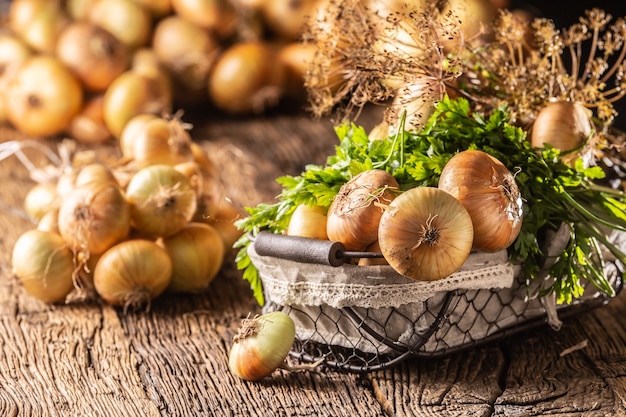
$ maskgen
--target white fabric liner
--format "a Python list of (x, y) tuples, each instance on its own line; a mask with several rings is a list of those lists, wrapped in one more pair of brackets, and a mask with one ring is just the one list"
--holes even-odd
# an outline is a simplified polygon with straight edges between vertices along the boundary
[(506, 251), (491, 253), (472, 253), (458, 271), (443, 279), (435, 281), (416, 281), (399, 274), (390, 266), (361, 266), (346, 264), (339, 267), (324, 265), (308, 264), (267, 256), (260, 256), (255, 252), (253, 243), (247, 250), (262, 279), (265, 293), (272, 301), (282, 305), (304, 304), (314, 306), (327, 305), (334, 308), (339, 308), (349, 306), (370, 308), (399, 307), (410, 303), (424, 301), (439, 292), (461, 289), (504, 288), (512, 286), (514, 278), (514, 267), (508, 262)]
[[(464, 297), (456, 297), (443, 322), (437, 330), (437, 337), (430, 337), (420, 349), (425, 352), (434, 352), (482, 339), (502, 329), (539, 317), (546, 317), (547, 322), (556, 330), (561, 326), (554, 297), (537, 298), (538, 291), (551, 283), (550, 276), (527, 285), (519, 265), (510, 265), (505, 251), (494, 253), (472, 253), (460, 270), (448, 277), (438, 281), (428, 282), (414, 281), (397, 273), (389, 266), (357, 266), (348, 264), (338, 267), (300, 263), (256, 254), (252, 243), (249, 248), (249, 254), (261, 277), (266, 298), (274, 303), (289, 307), (289, 315), (295, 321), (297, 338), (328, 345), (340, 346), (378, 355), (394, 353), (393, 349), (382, 344), (344, 313), (341, 307), (350, 307), (375, 331), (405, 346), (414, 346), (432, 325), (447, 293), (453, 289), (467, 293)], [(607, 238), (621, 250), (626, 251), (626, 233), (613, 231)], [(620, 281), (620, 272), (609, 262), (605, 271), (614, 289)], [(591, 284), (578, 302), (596, 298), (601, 294)], [(564, 246), (560, 235), (551, 241), (549, 252)], [(613, 256), (608, 251), (603, 254), (606, 261), (614, 261)]]

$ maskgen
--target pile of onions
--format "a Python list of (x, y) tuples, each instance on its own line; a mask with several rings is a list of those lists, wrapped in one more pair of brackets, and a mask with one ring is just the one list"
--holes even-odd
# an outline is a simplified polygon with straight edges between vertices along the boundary
[[(146, 123), (140, 123), (124, 136), (135, 153), (105, 162), (93, 151), (70, 151), (71, 145), (61, 147), (65, 162), (58, 166), (46, 166), (40, 171), (52, 173), (30, 189), (24, 200), (24, 209), (38, 226), (24, 233), (14, 247), (13, 270), (29, 293), (42, 301), (54, 303), (83, 301), (98, 298), (123, 309), (149, 307), (154, 299), (164, 293), (199, 293), (207, 291), (221, 269), (228, 252), (241, 233), (233, 223), (242, 215), (222, 194), (222, 184), (213, 162), (205, 150), (192, 140), (187, 126), (181, 120), (151, 116), (138, 118)], [(178, 146), (173, 146), (163, 133), (177, 131)]]
[(276, 106), (289, 96), (303, 103), (305, 99), (304, 72), (315, 51), (299, 40), (308, 19), (324, 0), (262, 2), (249, 0), (234, 3), (229, 0), (120, 0), (98, 1), (73, 0), (65, 1), (21, 0), (10, 2), (5, 30), (0, 38), (0, 62), (4, 70), (0, 76), (0, 120), (34, 138), (67, 135), (76, 140), (92, 144), (119, 138), (126, 123), (136, 115), (146, 113), (162, 116), (179, 109), (214, 107), (226, 113), (259, 113)]

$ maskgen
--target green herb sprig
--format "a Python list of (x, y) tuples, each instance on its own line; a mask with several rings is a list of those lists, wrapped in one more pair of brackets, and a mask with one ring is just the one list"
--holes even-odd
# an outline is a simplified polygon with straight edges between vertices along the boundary
[(255, 267), (248, 258), (247, 249), (253, 235), (264, 229), (278, 234), (286, 229), (292, 213), (300, 203), (328, 207), (341, 186), (356, 174), (372, 168), (385, 169), (394, 176), (403, 190), (420, 186), (437, 186), (441, 171), (451, 157), (462, 150), (479, 149), (499, 159), (514, 175), (525, 203), (524, 218), (519, 236), (509, 248), (509, 261), (521, 264), (528, 282), (538, 277), (546, 259), (541, 240), (548, 230), (557, 230), (563, 223), (570, 229), (570, 239), (549, 270), (553, 282), (541, 294), (555, 293), (558, 303), (569, 303), (582, 294), (586, 280), (608, 295), (614, 292), (604, 273), (604, 264), (600, 249), (602, 245), (619, 259), (626, 259), (626, 255), (606, 238), (608, 228), (626, 232), (626, 200), (625, 193), (596, 184), (606, 173), (599, 167), (584, 167), (581, 160), (572, 167), (561, 161), (559, 151), (549, 146), (543, 149), (533, 148), (522, 129), (511, 124), (505, 107), (497, 108), (488, 115), (472, 112), (468, 101), (462, 98), (453, 100), (446, 97), (438, 103), (435, 112), (419, 132), (401, 130), (382, 140), (370, 140), (364, 129), (352, 123), (345, 123), (334, 128), (340, 142), (324, 166), (310, 165), (298, 176), (284, 176), (276, 179), (283, 189), (275, 204), (262, 204), (248, 209), (249, 216), (236, 223), (245, 233), (236, 245), (240, 250), (236, 259), (237, 267), (243, 271), (243, 278), (248, 281), (259, 304), (264, 305), (262, 285)]

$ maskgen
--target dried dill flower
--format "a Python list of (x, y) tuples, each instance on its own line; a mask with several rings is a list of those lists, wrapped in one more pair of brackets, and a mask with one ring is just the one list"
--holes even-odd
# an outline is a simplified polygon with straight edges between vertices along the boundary
[[(626, 21), (621, 17), (611, 25), (612, 16), (599, 9), (595, 8), (586, 12), (575, 25), (558, 31), (551, 20), (542, 18), (533, 20), (530, 24), (519, 19), (508, 10), (501, 10), (494, 24), (495, 39), (488, 47), (476, 52), (473, 59), (482, 70), (479, 84), (474, 78), (474, 92), (482, 91), (482, 96), (489, 95), (493, 105), (507, 103), (514, 117), (521, 123), (530, 122), (547, 103), (553, 101), (567, 101), (576, 102), (595, 110), (595, 115), (604, 128), (612, 124), (616, 115), (613, 103), (626, 95), (626, 81), (624, 74), (626, 67)], [(527, 41), (527, 31), (531, 31), (534, 41), (532, 45)]]
[(305, 76), (305, 84), (309, 93), (309, 101), (312, 112), (318, 116), (334, 112), (341, 119), (357, 116), (359, 112), (366, 103), (387, 103), (386, 120), (390, 124), (395, 124), (402, 110), (407, 110), (406, 124), (408, 128), (421, 126), (434, 109), (434, 104), (443, 98), (448, 91), (455, 88), (455, 80), (462, 74), (464, 54), (451, 55), (447, 49), (465, 50), (458, 17), (450, 10), (444, 11), (443, 7), (447, 2), (424, 2), (418, 7), (405, 5), (399, 8), (385, 8), (375, 1), (370, 5), (364, 0), (330, 0), (307, 28), (305, 40), (316, 45), (317, 53), (312, 66)]

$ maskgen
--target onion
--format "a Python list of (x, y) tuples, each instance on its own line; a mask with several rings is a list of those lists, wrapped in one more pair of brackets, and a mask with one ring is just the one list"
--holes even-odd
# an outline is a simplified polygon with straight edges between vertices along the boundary
[(593, 126), (588, 111), (579, 103), (564, 101), (556, 101), (548, 104), (539, 112), (531, 128), (531, 144), (535, 147), (543, 147), (548, 144), (559, 150), (563, 153), (562, 159), (568, 163), (572, 163), (581, 155), (580, 151), (591, 136), (593, 130)]
[(82, 253), (88, 258), (92, 255), (100, 254), (109, 248), (127, 237), (130, 227), (130, 210), (122, 191), (118, 186), (110, 183), (92, 183), (78, 187), (71, 191), (61, 204), (58, 223), (60, 234), (74, 251)]
[(474, 232), (470, 215), (460, 202), (447, 192), (433, 187), (416, 187), (405, 191), (392, 201), (382, 214), (378, 233), (380, 249), (390, 266), (399, 273), (415, 280), (430, 281), (442, 279), (456, 271), (466, 260), (472, 248)]
[(276, 51), (266, 43), (254, 41), (236, 43), (221, 54), (213, 68), (209, 80), (209, 97), (218, 108), (227, 112), (235, 114), (260, 113), (269, 108), (276, 106), (283, 95), (286, 75), (285, 68), (279, 64)]
[(131, 49), (136, 49), (148, 44), (152, 30), (152, 17), (150, 11), (132, 0), (107, 0), (105, 1), (99, 1), (92, 5), (89, 11), (88, 20), (92, 23), (99, 26), (112, 34)]
[(317, 48), (314, 44), (310, 43), (292, 42), (281, 47), (278, 53), (278, 60), (286, 68), (286, 94), (297, 99), (306, 99), (305, 78), (306, 73), (313, 62)]
[(215, 214), (221, 194), (219, 179), (216, 173), (208, 170), (196, 161), (190, 161), (174, 165), (175, 169), (184, 174), (189, 179), (190, 183), (197, 195), (197, 207), (193, 219), (199, 221), (203, 218), (209, 217)]
[(238, 23), (238, 14), (232, 3), (228, 0), (171, 0), (172, 6), (175, 13), (196, 25), (209, 30), (222, 38), (227, 38), (234, 34)]
[(7, 104), (7, 113), (10, 123), (19, 130), (28, 135), (37, 136), (48, 136), (60, 133), (68, 126), (73, 118), (80, 112), (83, 102), (83, 91), (80, 82), (57, 58), (47, 55), (36, 55), (29, 58), (21, 67), (9, 84), (6, 92)]
[(57, 193), (57, 188), (55, 184), (51, 183), (41, 183), (35, 185), (29, 190), (24, 199), (24, 209), (29, 216), (36, 221), (38, 221), (47, 213), (51, 210), (60, 206), (60, 199)]
[(295, 339), (295, 325), (292, 319), (282, 311), (276, 311), (257, 316), (252, 319), (244, 319), (229, 353), (229, 368), (233, 374), (242, 379), (250, 381), (257, 381), (271, 374), (283, 364)]
[(152, 47), (159, 60), (169, 72), (176, 87), (174, 100), (178, 103), (192, 104), (209, 99), (206, 88), (208, 84), (209, 74), (218, 53), (220, 45), (217, 39), (208, 31), (177, 15), (172, 15), (160, 21), (154, 29)]
[(126, 198), (131, 207), (131, 213), (132, 225), (141, 233), (154, 237), (166, 237), (175, 234), (188, 224), (194, 215), (197, 205), (196, 194), (187, 178), (173, 167), (168, 165), (153, 165), (137, 171), (128, 184), (126, 191)]
[(439, 188), (448, 192), (459, 200), (471, 216), (474, 229), (474, 249), (489, 252), (499, 251), (508, 247), (517, 237), (521, 229), (523, 214), (522, 200), (519, 189), (512, 174), (499, 160), (482, 151), (476, 150), (465, 150), (452, 157), (444, 167), (439, 180)]
[(135, 239), (122, 242), (112, 247), (102, 254), (95, 267), (93, 275), (93, 282), (97, 294), (110, 304), (123, 307), (125, 311), (129, 308), (150, 308), (151, 301), (164, 292), (169, 284), (172, 270), (172, 263), (165, 250), (154, 242), (149, 240)]
[(117, 77), (105, 92), (103, 107), (103, 117), (107, 127), (114, 137), (119, 138), (126, 123), (135, 116), (140, 114), (149, 113), (158, 115), (170, 113), (172, 105), (171, 92), (168, 87), (164, 86), (162, 78), (158, 77), (151, 77), (133, 70), (129, 70)]
[(393, 191), (400, 187), (391, 174), (383, 170), (367, 170), (354, 177), (342, 186), (329, 208), (327, 216), (327, 232), (329, 240), (341, 242), (349, 250), (362, 250), (372, 243), (377, 240), (379, 222), (384, 210), (376, 205), (377, 203), (388, 204), (394, 199), (395, 195)]
[(183, 293), (197, 293), (205, 291), (214, 279), (221, 268), (224, 257), (224, 246), (221, 236), (212, 226), (202, 223), (190, 223), (181, 230), (172, 236), (160, 240), (172, 261), (172, 275), (168, 290), (172, 292)]
[(133, 150), (135, 141), (141, 131), (145, 129), (146, 122), (158, 117), (157, 115), (150, 113), (143, 113), (132, 116), (124, 126), (120, 134), (119, 143), (123, 157), (129, 160), (134, 159)]
[(41, 231), (53, 232), (59, 235), (58, 220), (59, 207), (48, 210), (38, 221), (37, 224), (37, 229)]
[(70, 69), (79, 79), (87, 90), (91, 91), (102, 92), (120, 75), (125, 71), (130, 63), (130, 52), (124, 43), (119, 40), (109, 32), (102, 28), (91, 23), (82, 21), (69, 24), (60, 35), (56, 47), (56, 54), (60, 61)]
[(291, 236), (300, 236), (324, 240), (328, 240), (326, 208), (319, 206), (313, 206), (302, 204), (297, 206), (291, 216), (286, 233)]
[(177, 118), (164, 118), (159, 117), (145, 121), (143, 125), (143, 129), (138, 129), (132, 148), (132, 155), (137, 167), (141, 168), (151, 165), (161, 164), (174, 165), (193, 160), (193, 155), (190, 146), (192, 140), (184, 124)]
[(104, 96), (100, 94), (90, 97), (86, 97), (81, 111), (71, 120), (67, 130), (70, 136), (80, 142), (88, 144), (99, 144), (104, 142), (111, 138), (111, 134), (108, 129), (105, 123), (103, 110), (104, 102)]
[(275, 0), (271, 1), (265, 1), (260, 4), (260, 9), (261, 15), (266, 25), (273, 34), (287, 40), (297, 40), (302, 33), (310, 17), (315, 15), (317, 7), (322, 2), (319, 0), (301, 0), (297, 1), (291, 0)]
[(12, 254), (12, 266), (13, 272), (21, 281), (25, 289), (29, 294), (42, 301), (50, 303), (64, 302), (66, 296), (71, 292), (74, 286), (73, 280), (74, 264), (72, 252), (67, 246), (64, 240), (57, 233), (33, 229), (22, 234), (15, 243)]
[(108, 183), (119, 187), (117, 180), (109, 166), (103, 163), (95, 162), (81, 167), (78, 172), (74, 181), (74, 186), (77, 187), (86, 186), (92, 184), (94, 185)]
[(42, 0), (16, 0), (11, 2), (9, 10), (8, 23), (10, 29), (22, 39), (27, 44), (37, 52), (46, 54), (50, 54), (54, 53), (56, 43), (60, 34), (69, 22), (69, 17), (58, 1)]

